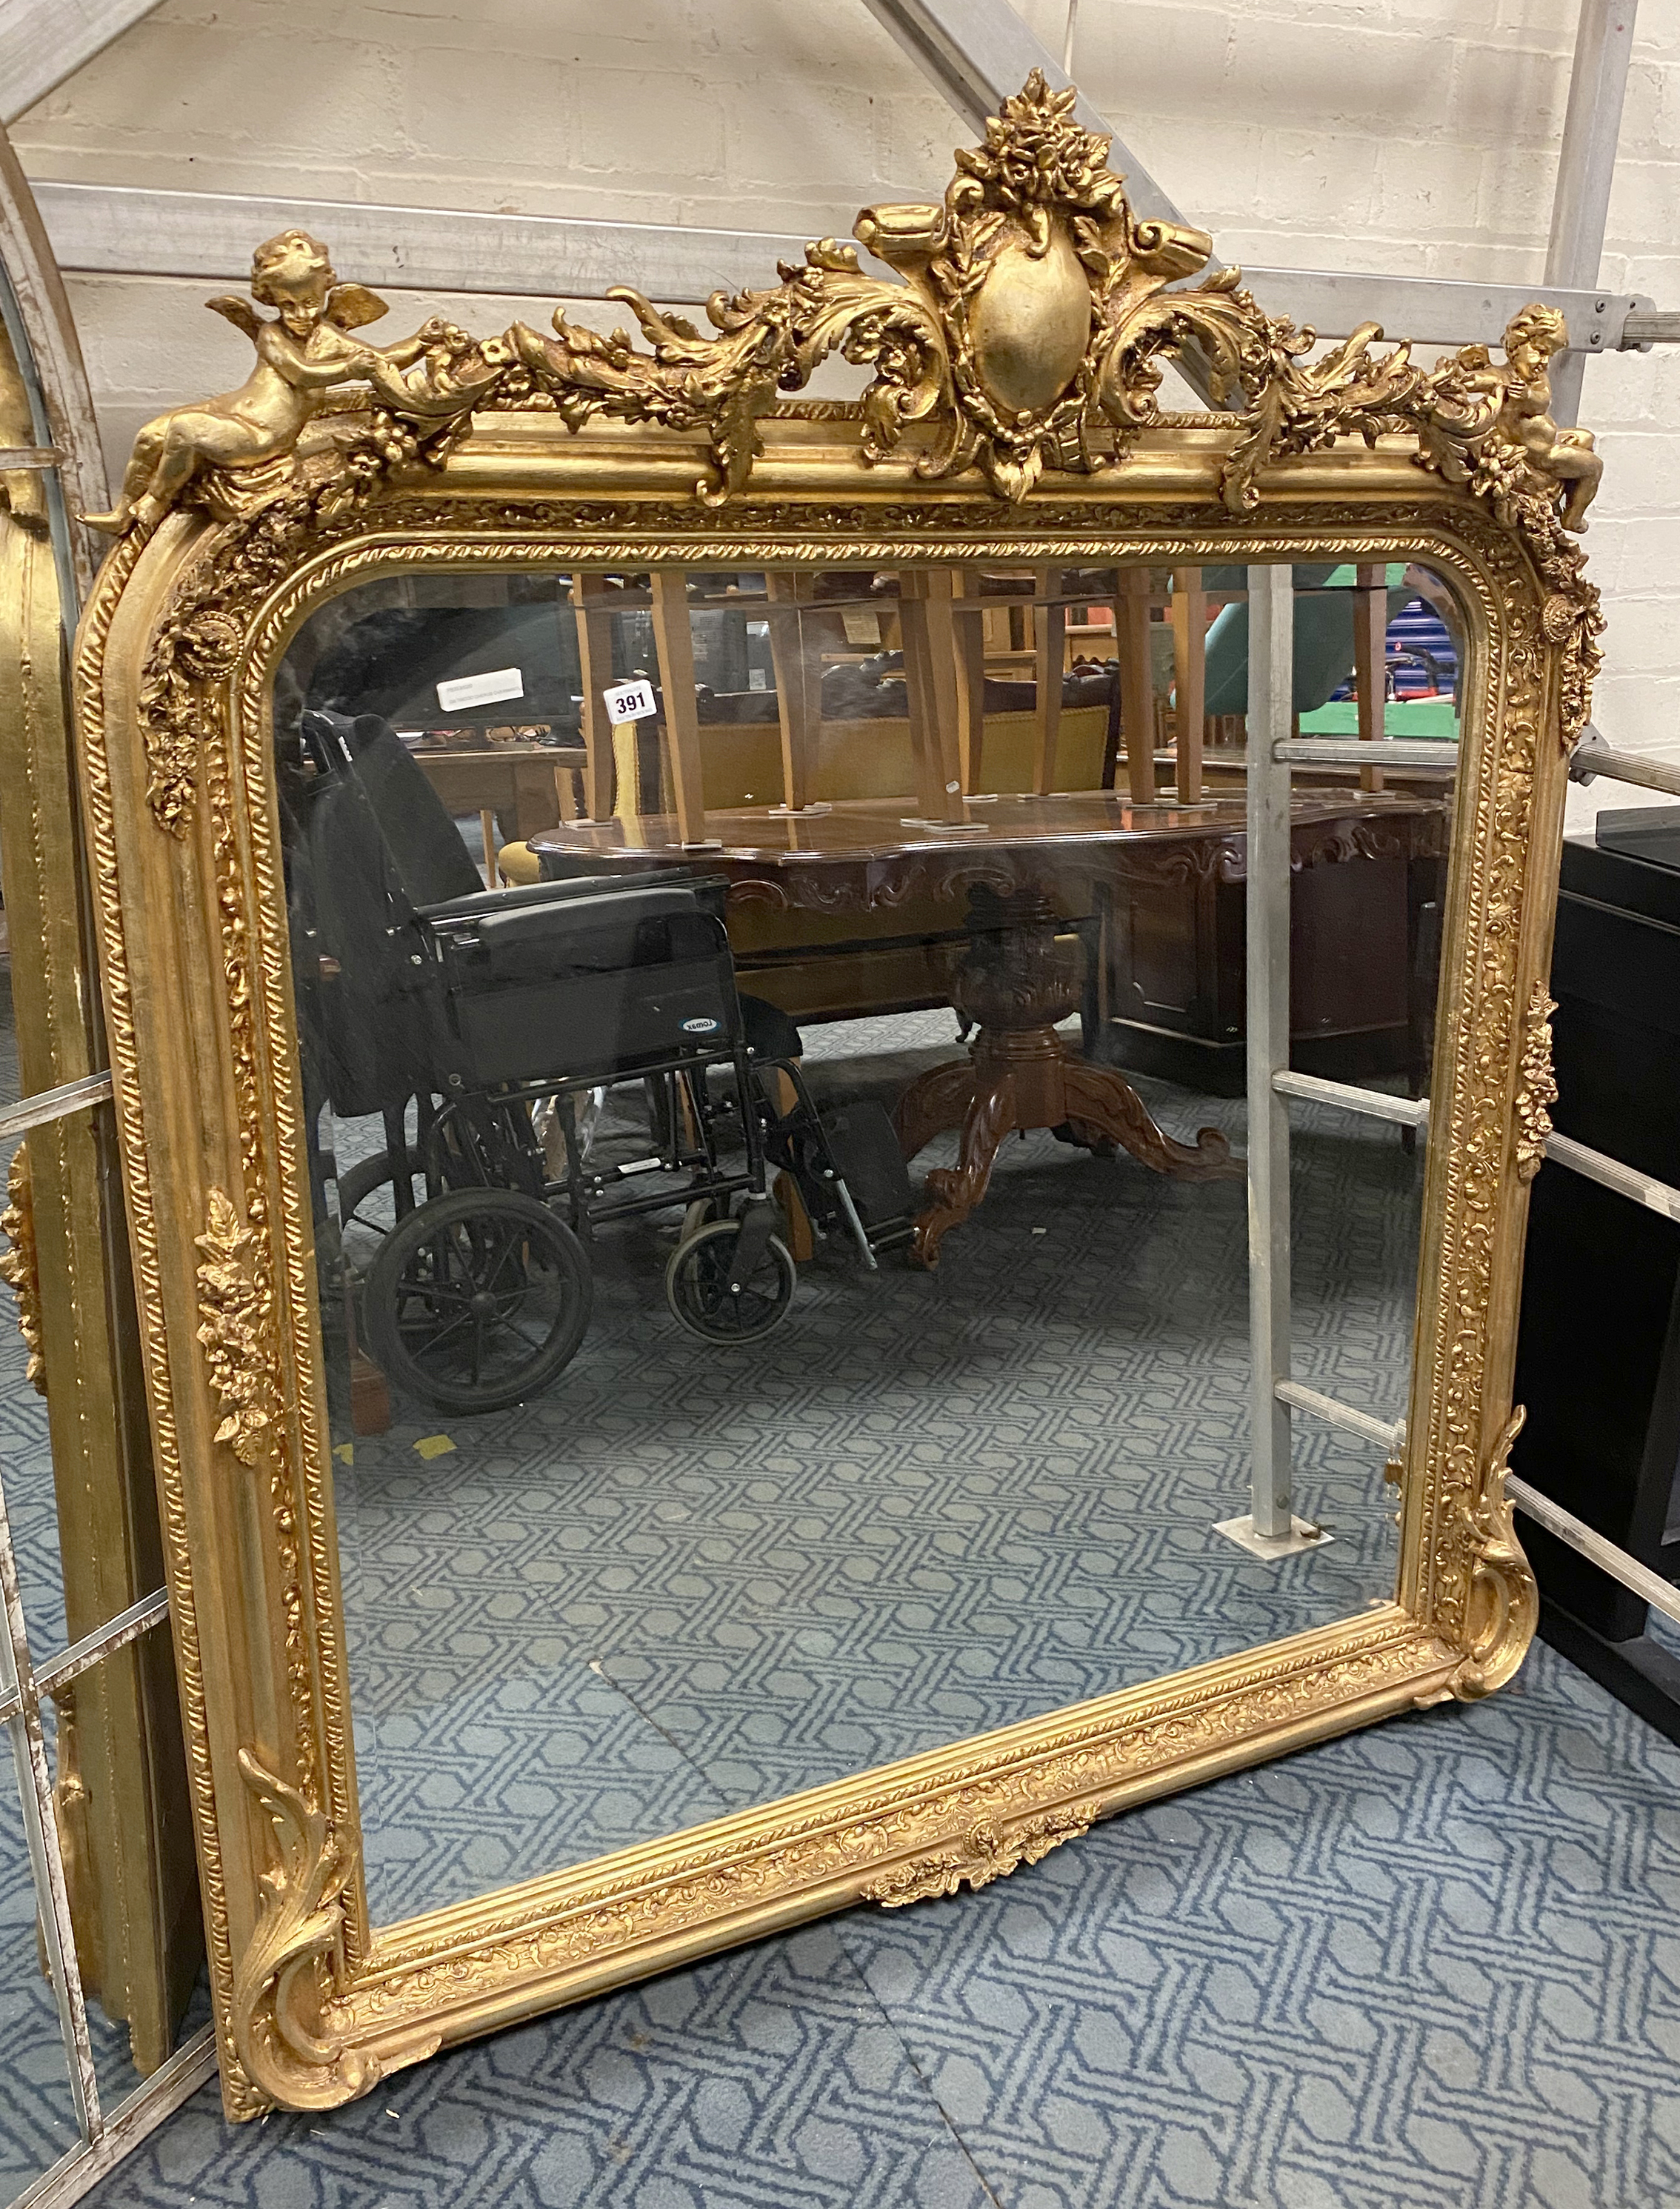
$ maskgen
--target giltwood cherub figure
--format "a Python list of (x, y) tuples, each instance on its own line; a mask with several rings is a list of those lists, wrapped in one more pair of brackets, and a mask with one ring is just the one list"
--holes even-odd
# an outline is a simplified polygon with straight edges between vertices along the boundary
[(1506, 383), (1499, 424), (1514, 442), (1520, 443), (1536, 472), (1566, 488), (1561, 518), (1563, 527), (1578, 533), (1586, 530), (1586, 511), (1599, 487), (1604, 469), (1591, 433), (1575, 427), (1560, 427), (1551, 416), (1549, 361), (1568, 341), (1564, 316), (1555, 308), (1536, 304), (1520, 311), (1506, 328), (1504, 344), (1508, 367), (1519, 381)]
[[(251, 298), (278, 310), (274, 319), (260, 316), (242, 298), (220, 297), (207, 303), (252, 340), (258, 357), (249, 377), (239, 389), (171, 411), (148, 424), (137, 436), (117, 507), (110, 513), (83, 516), (88, 526), (114, 534), (160, 521), (201, 472), (225, 472), (236, 479), (262, 472), (247, 489), (266, 492), (277, 475), (286, 479), (302, 431), (322, 412), (330, 390), (348, 382), (366, 382), (379, 399), (408, 414), (458, 414), (471, 399), (449, 370), (460, 353), (478, 350), (454, 327), (435, 318), (413, 336), (388, 347), (374, 346), (352, 334), (388, 311), (384, 302), (364, 286), (338, 283), (326, 248), (306, 232), (292, 228), (265, 242), (252, 256)], [(429, 374), (419, 388), (404, 381), (401, 371), (425, 358)]]
[[(1504, 334), (1505, 366), (1494, 366), (1484, 346), (1467, 347), (1439, 375), (1436, 405), (1420, 431), (1426, 448), (1450, 480), (1463, 480), (1467, 472), (1453, 448), (1466, 445), (1479, 452), (1501, 448), (1519, 455), (1553, 501), (1562, 495), (1560, 521), (1565, 529), (1579, 534), (1587, 529), (1586, 512), (1599, 486), (1604, 467), (1590, 431), (1558, 425), (1551, 411), (1550, 360), (1568, 344), (1566, 320), (1557, 309), (1536, 303), (1514, 316)], [(1444, 431), (1450, 442), (1445, 447), (1430, 431)]]

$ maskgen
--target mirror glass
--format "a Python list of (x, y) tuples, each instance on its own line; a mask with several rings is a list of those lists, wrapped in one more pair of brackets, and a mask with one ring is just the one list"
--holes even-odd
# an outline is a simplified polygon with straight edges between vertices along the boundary
[[(325, 605), (302, 628), (275, 679), (274, 719), (370, 1908), (383, 1923), (1343, 1617), (1394, 1594), (1397, 1536), (1382, 1442), (1293, 1412), (1295, 1547), (1260, 1556), (1225, 1530), (1249, 1511), (1251, 1365), (1244, 1082), (1246, 570), (1128, 568), (385, 575)], [(1453, 780), (1328, 761), (1294, 772), (1290, 858), (1267, 894), (1290, 902), (1291, 1063), (1300, 1074), (1406, 1099), (1427, 1090)], [(1411, 1356), (1424, 1153), (1411, 1126), (1292, 1098), (1292, 1377), (1382, 1424), (1405, 1416)], [(1457, 735), (1462, 626), (1448, 590), (1420, 569), (1297, 568), (1295, 703), (1302, 737)]]

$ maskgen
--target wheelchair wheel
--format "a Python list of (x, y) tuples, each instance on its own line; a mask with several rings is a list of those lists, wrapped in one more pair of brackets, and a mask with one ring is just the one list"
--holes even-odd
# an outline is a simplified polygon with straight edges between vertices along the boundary
[(515, 1190), (483, 1189), (455, 1191), (421, 1205), (387, 1235), (370, 1269), (364, 1291), (364, 1326), (370, 1351), (394, 1387), (445, 1410), (480, 1413), (515, 1405), (548, 1387), (574, 1356), (587, 1327), (593, 1291), (588, 1259), (577, 1237), (548, 1207)]
[[(347, 1169), (336, 1183), (339, 1219), (343, 1231), (360, 1230), (370, 1237), (383, 1237), (390, 1232), (396, 1221), (392, 1160), (388, 1150), (382, 1150)], [(407, 1153), (411, 1187), (418, 1182), (420, 1185), (413, 1201), (418, 1204), (425, 1201), (425, 1161), (419, 1149), (410, 1146)]]
[(728, 1279), (742, 1224), (738, 1220), (725, 1219), (703, 1227), (680, 1243), (667, 1264), (665, 1279), (665, 1297), (674, 1315), (689, 1331), (715, 1344), (737, 1344), (757, 1339), (775, 1328), (788, 1310), (797, 1281), (796, 1264), (782, 1242), (773, 1235), (754, 1271), (736, 1292), (731, 1291)]

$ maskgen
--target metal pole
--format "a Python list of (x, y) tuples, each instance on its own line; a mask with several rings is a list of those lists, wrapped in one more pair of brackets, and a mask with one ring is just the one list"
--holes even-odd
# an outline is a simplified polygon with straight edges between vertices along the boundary
[(1290, 769), (1274, 758), (1273, 745), (1290, 738), (1293, 717), (1293, 572), (1286, 566), (1256, 566), (1248, 569), (1249, 612), (1246, 882), (1248, 1177), (1251, 1450), (1251, 1534), (1268, 1547), (1292, 1542), (1290, 1408), (1277, 1394), (1277, 1384), (1290, 1378), (1290, 1131), (1287, 1103), (1274, 1088), (1274, 1077), (1289, 1063)]
[(1599, 739), (1580, 746), (1571, 764), (1570, 780), (1586, 786), (1600, 775), (1680, 797), (1680, 767), (1671, 761), (1650, 758), (1611, 746)]
[[(1631, 51), (1636, 0), (1582, 0), (1556, 184), (1552, 221), (1545, 274), (1545, 284), (1585, 288), (1598, 285)], [(1560, 423), (1573, 424), (1578, 418), (1585, 354), (1572, 351), (1557, 357), (1551, 376), (1553, 415)]]
[(1549, 1497), (1514, 1475), (1507, 1474), (1506, 1494), (1516, 1508), (1669, 1618), (1680, 1624), (1680, 1590), (1571, 1514)]

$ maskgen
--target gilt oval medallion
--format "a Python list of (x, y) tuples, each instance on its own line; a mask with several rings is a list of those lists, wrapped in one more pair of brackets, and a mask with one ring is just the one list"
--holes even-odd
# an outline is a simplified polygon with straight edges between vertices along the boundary
[(1091, 331), (1091, 292), (1088, 280), (1064, 226), (1052, 224), (1049, 247), (1038, 257), (1019, 237), (999, 250), (975, 302), (970, 322), (978, 373), (997, 404), (1019, 414), (1050, 406), (1071, 382), (1083, 359)]

